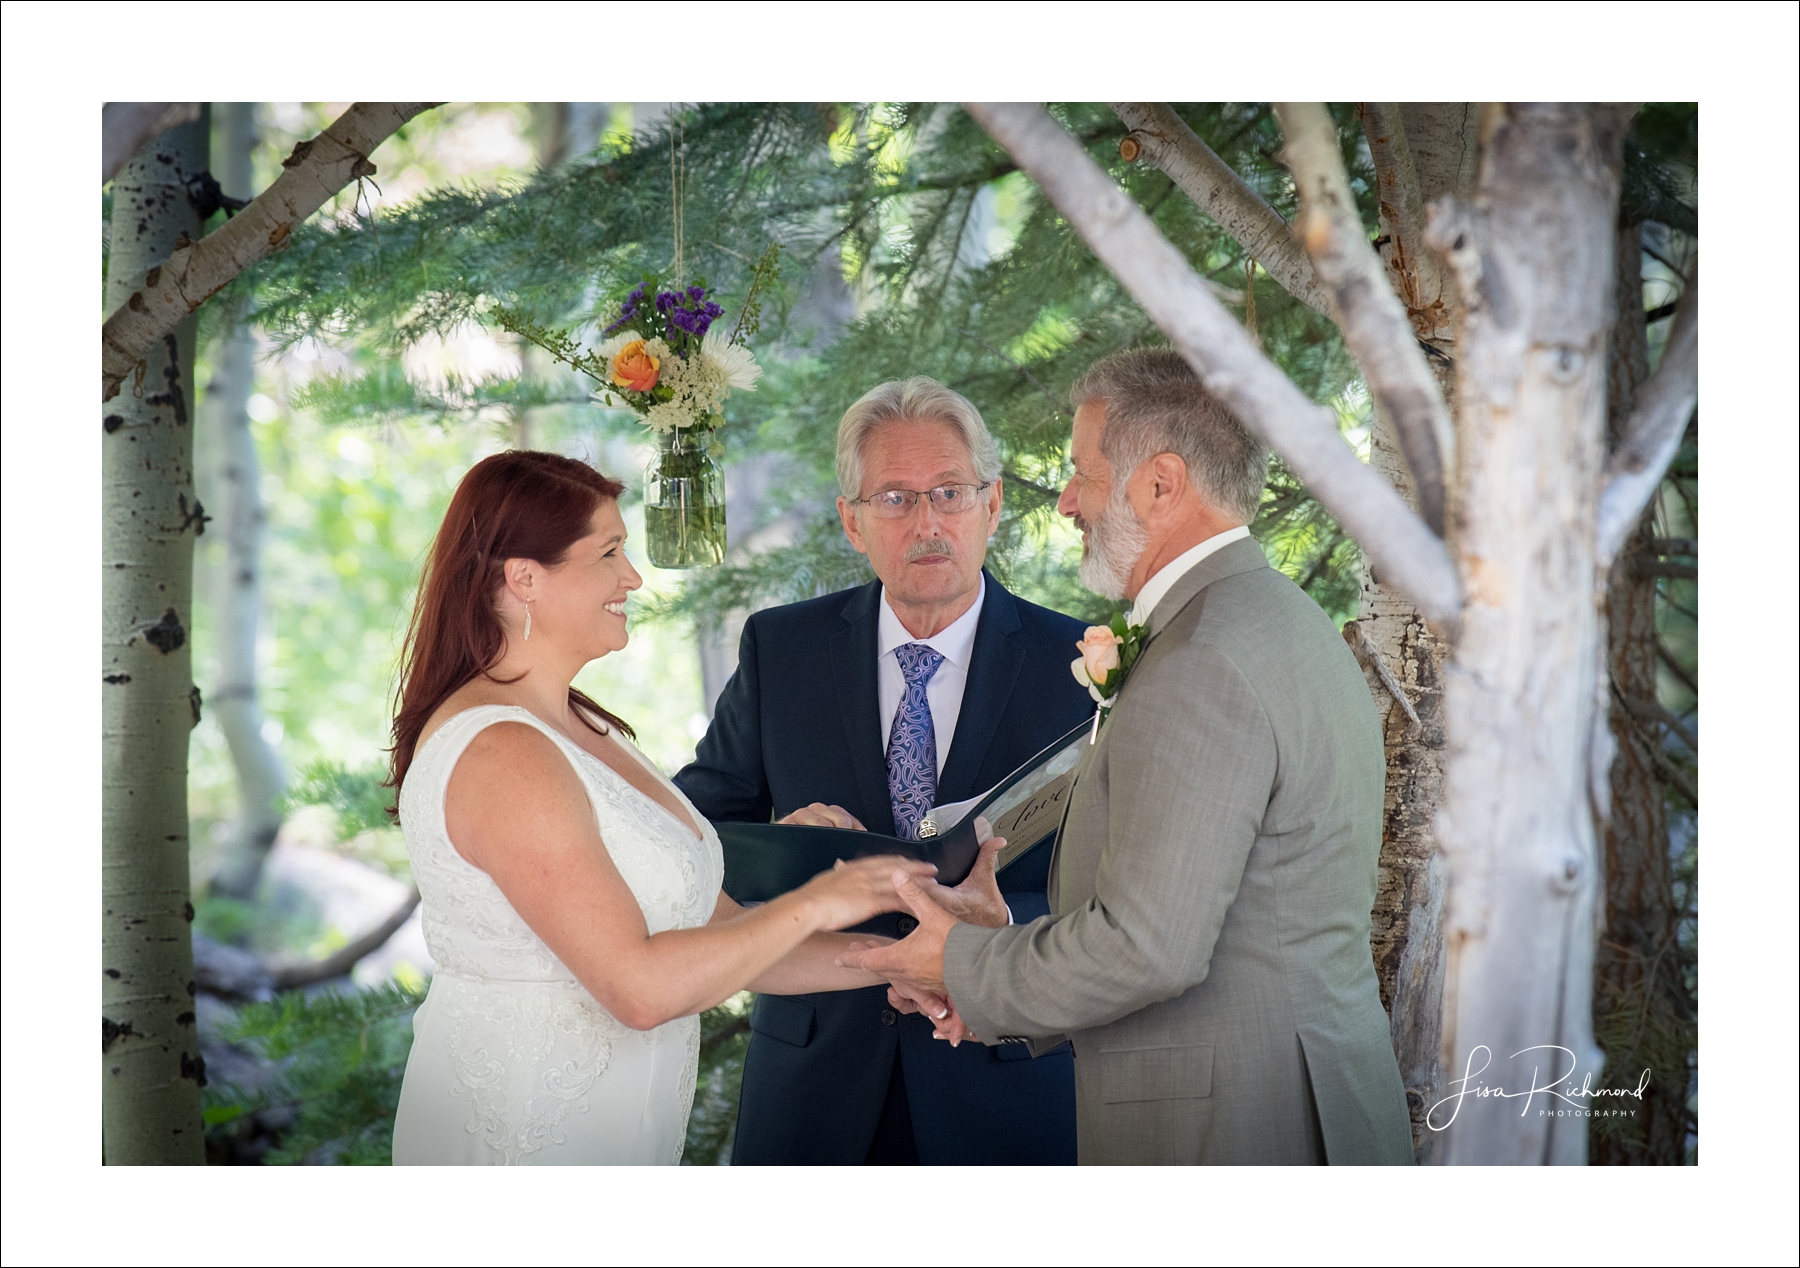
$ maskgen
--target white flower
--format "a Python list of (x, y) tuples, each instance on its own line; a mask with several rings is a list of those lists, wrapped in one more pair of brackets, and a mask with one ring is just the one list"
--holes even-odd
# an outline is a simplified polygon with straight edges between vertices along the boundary
[(628, 330), (609, 338), (594, 349), (594, 356), (606, 360), (609, 370), (612, 361), (625, 347), (641, 338), (637, 332)]
[(1090, 696), (1102, 708), (1110, 708), (1113, 702), (1111, 698), (1102, 695), (1087, 673), (1085, 659), (1078, 657), (1071, 664), (1071, 671), (1076, 681), (1087, 689)]
[(749, 349), (741, 345), (733, 343), (715, 327), (709, 330), (702, 340), (701, 357), (717, 368), (727, 388), (753, 391), (762, 371)]
[(652, 405), (643, 415), (643, 422), (653, 430), (660, 432), (667, 432), (696, 426), (701, 419), (689, 401), (679, 396), (675, 399)]

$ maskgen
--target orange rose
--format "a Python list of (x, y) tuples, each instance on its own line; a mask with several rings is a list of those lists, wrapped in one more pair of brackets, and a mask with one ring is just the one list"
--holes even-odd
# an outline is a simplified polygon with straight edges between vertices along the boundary
[(1090, 626), (1077, 646), (1082, 655), (1082, 665), (1089, 680), (1095, 686), (1104, 687), (1112, 673), (1120, 664), (1119, 648), (1123, 641), (1106, 626)]
[(648, 392), (656, 386), (659, 376), (660, 360), (647, 352), (644, 340), (635, 340), (624, 347), (614, 358), (611, 369), (611, 381), (614, 385), (638, 392)]

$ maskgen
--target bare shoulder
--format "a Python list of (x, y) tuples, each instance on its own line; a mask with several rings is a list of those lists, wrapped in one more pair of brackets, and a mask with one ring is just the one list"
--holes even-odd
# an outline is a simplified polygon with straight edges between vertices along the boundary
[(517, 702), (509, 699), (492, 684), (477, 679), (466, 684), (446, 698), (426, 721), (419, 734), (418, 744), (422, 746), (430, 737), (452, 719), (470, 709), (490, 705), (512, 705)]
[(541, 730), (527, 722), (501, 719), (484, 727), (471, 738), (456, 767), (452, 779), (467, 774), (476, 777), (482, 785), (507, 789), (510, 796), (524, 785), (579, 783), (568, 759), (557, 744)]
[(548, 735), (524, 721), (501, 720), (484, 727), (470, 740), (450, 774), (445, 801), (446, 827), (453, 845), (468, 862), (490, 872), (522, 858), (542, 858), (561, 847), (586, 848), (595, 825), (586, 790), (570, 759)]

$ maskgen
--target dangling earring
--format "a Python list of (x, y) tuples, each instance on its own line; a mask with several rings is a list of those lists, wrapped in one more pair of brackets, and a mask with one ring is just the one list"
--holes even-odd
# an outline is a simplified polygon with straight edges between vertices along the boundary
[(523, 630), (523, 636), (522, 641), (529, 641), (532, 627), (532, 617), (530, 601), (527, 601), (527, 610)]

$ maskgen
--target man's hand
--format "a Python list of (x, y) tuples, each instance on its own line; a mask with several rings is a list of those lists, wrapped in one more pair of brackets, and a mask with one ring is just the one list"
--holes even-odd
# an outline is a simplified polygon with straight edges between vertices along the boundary
[(978, 857), (968, 877), (956, 888), (947, 888), (933, 881), (922, 887), (932, 900), (959, 921), (993, 928), (1006, 927), (1010, 922), (1010, 914), (998, 887), (996, 873), (996, 856), (1007, 844), (1006, 839), (994, 836), (986, 818), (976, 818), (976, 829), (981, 842)]
[(914, 999), (926, 994), (947, 997), (948, 993), (942, 979), (944, 950), (949, 931), (958, 921), (929, 897), (909, 872), (895, 868), (891, 876), (897, 893), (918, 921), (918, 927), (906, 938), (890, 945), (858, 944), (838, 957), (837, 964), (874, 973), (901, 987)]
[(911, 989), (889, 984), (888, 999), (891, 1006), (898, 1011), (906, 1013), (922, 1013), (934, 1022), (934, 1038), (947, 1040), (955, 1048), (964, 1038), (976, 1040), (977, 1036), (967, 1026), (955, 1009), (954, 1003), (945, 997), (922, 993), (917, 999), (908, 993)]
[(815, 802), (797, 810), (776, 822), (784, 824), (827, 827), (849, 830), (866, 831), (865, 826), (843, 807)]

